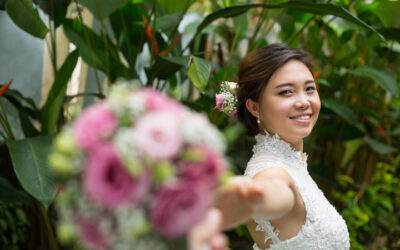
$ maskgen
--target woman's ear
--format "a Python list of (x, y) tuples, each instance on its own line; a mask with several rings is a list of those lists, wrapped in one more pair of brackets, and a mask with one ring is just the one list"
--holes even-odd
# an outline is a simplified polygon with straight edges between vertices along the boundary
[(249, 99), (246, 100), (246, 107), (249, 112), (256, 118), (259, 118), (259, 103), (256, 102), (249, 98)]

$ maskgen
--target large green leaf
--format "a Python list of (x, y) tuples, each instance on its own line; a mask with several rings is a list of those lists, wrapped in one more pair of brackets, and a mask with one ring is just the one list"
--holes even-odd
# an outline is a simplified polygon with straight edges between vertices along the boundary
[[(64, 33), (71, 42), (78, 47), (80, 55), (84, 61), (109, 75), (111, 82), (114, 82), (117, 77), (126, 77), (128, 73), (126, 67), (123, 66), (119, 59), (118, 52), (113, 43), (108, 37), (104, 40), (91, 29), (88, 27), (83, 25), (80, 21), (76, 20), (66, 19), (63, 24)], [(106, 49), (105, 42), (108, 44)]]
[(391, 153), (396, 151), (396, 149), (388, 145), (382, 143), (378, 141), (367, 136), (363, 138), (365, 139), (364, 140), (372, 149), (380, 154), (386, 154)]
[(35, 198), (47, 209), (53, 200), (55, 196), (54, 184), (49, 172), (49, 169), (47, 161), (48, 155), (50, 153), (52, 140), (51, 136), (40, 136), (23, 139), (25, 140), (13, 141), (7, 141), (6, 144), (8, 146), (15, 173), (23, 189)]
[(130, 1), (128, 0), (78, 0), (77, 2), (88, 8), (93, 14), (94, 16), (100, 20), (106, 19), (105, 18), (109, 15), (116, 10), (122, 7), (127, 3)]
[(376, 14), (381, 20), (383, 24), (387, 27), (391, 27), (400, 28), (400, 20), (399, 16), (400, 8), (400, 1), (389, 1), (385, 0), (387, 1), (380, 1), (379, 5), (374, 9), (372, 9), (372, 12)]
[(355, 125), (357, 122), (357, 120), (352, 110), (343, 104), (335, 100), (331, 99), (321, 99), (322, 104), (327, 108), (331, 110), (350, 123), (350, 124)]
[(8, 204), (6, 205), (13, 204), (19, 204), (32, 205), (32, 201), (33, 201), (31, 197), (22, 191), (18, 190), (14, 187), (11, 184), (7, 179), (0, 177), (0, 204)]
[(25, 31), (36, 37), (44, 39), (43, 38), (47, 35), (48, 29), (41, 19), (39, 15), (37, 10), (33, 6), (32, 1), (28, 0), (8, 0), (6, 4), (6, 9), (8, 14), (15, 24)]
[(380, 86), (384, 89), (392, 94), (393, 96), (398, 97), (399, 95), (399, 91), (395, 77), (390, 73), (386, 71), (382, 70), (380, 70), (367, 66), (361, 66), (351, 71), (352, 73), (363, 76), (368, 77), (372, 79)]
[(55, 80), (51, 88), (46, 102), (43, 108), (42, 119), (42, 134), (49, 134), (53, 133), (57, 122), (63, 101), (67, 88), (68, 82), (75, 67), (79, 56), (78, 50), (76, 50), (71, 53), (67, 57), (62, 66), (55, 76)]
[(195, 36), (192, 40), (205, 28), (211, 23), (215, 20), (219, 18), (224, 18), (233, 17), (242, 14), (246, 12), (252, 8), (265, 8), (269, 9), (282, 8), (288, 8), (299, 11), (316, 14), (323, 15), (332, 15), (337, 16), (361, 26), (379, 35), (383, 40), (383, 36), (377, 32), (374, 28), (370, 26), (360, 19), (356, 17), (351, 13), (347, 10), (342, 7), (330, 4), (319, 4), (306, 2), (296, 1), (291, 1), (283, 3), (273, 5), (269, 4), (248, 4), (236, 6), (229, 7), (218, 10), (208, 15), (202, 22), (198, 27)]
[(208, 81), (211, 71), (211, 63), (208, 61), (194, 56), (190, 56), (189, 62), (189, 66), (187, 74), (194, 86), (202, 92), (204, 92), (207, 85)]

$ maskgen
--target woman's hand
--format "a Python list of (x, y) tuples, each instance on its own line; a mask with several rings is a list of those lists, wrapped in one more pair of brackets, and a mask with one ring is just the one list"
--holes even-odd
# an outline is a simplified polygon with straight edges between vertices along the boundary
[(197, 225), (193, 228), (189, 234), (188, 242), (189, 246), (189, 250), (205, 250), (203, 249), (212, 250), (224, 250), (228, 249), (227, 246), (227, 240), (226, 236), (221, 233), (222, 220), (222, 216), (221, 212), (214, 208), (211, 208), (207, 213), (204, 219)]
[(223, 218), (222, 229), (225, 230), (233, 228), (246, 222), (252, 217), (255, 208), (261, 204), (263, 197), (263, 192), (262, 188), (258, 186), (250, 179), (246, 177), (242, 176), (235, 176), (230, 179), (227, 185), (221, 188), (217, 193), (214, 202), (214, 206), (220, 210), (223, 214)]

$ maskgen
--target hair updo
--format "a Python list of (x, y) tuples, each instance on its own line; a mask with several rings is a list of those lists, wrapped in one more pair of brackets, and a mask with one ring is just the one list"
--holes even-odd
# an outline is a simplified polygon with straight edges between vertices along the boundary
[(253, 136), (259, 133), (259, 130), (256, 119), (246, 108), (246, 100), (250, 98), (257, 103), (262, 92), (267, 85), (273, 73), (281, 67), (287, 62), (294, 59), (302, 62), (312, 72), (311, 67), (309, 63), (307, 54), (303, 52), (294, 49), (285, 44), (280, 43), (276, 43), (253, 51), (246, 55), (239, 63), (237, 96), (239, 104), (238, 109), (238, 119), (246, 126), (248, 135)]

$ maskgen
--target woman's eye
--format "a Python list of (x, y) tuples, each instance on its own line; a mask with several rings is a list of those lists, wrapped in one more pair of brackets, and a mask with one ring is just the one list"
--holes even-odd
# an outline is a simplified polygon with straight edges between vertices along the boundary
[(307, 87), (306, 90), (308, 92), (312, 92), (317, 89), (313, 86), (309, 86), (311, 87)]
[(291, 93), (293, 93), (289, 90), (285, 90), (281, 92), (280, 91), (279, 95), (287, 95)]

